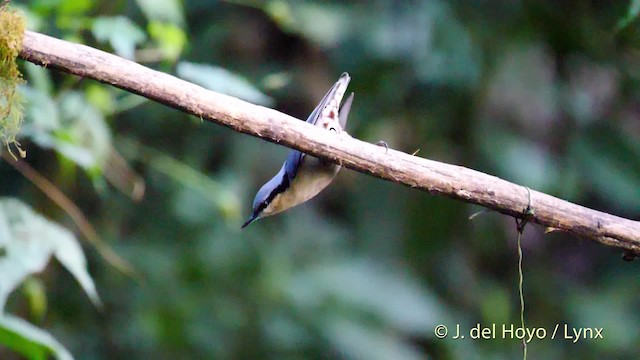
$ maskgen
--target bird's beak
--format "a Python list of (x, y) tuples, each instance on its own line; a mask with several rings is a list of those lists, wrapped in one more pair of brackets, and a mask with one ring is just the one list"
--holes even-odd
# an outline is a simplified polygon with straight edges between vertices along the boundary
[(258, 218), (259, 217), (254, 214), (252, 214), (249, 218), (241, 227), (241, 229), (243, 229), (245, 228), (253, 222), (257, 220)]

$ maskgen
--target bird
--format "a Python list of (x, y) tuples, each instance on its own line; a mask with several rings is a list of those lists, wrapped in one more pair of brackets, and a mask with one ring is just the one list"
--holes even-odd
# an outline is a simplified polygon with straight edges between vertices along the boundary
[[(300, 204), (314, 197), (331, 183), (341, 168), (340, 165), (308, 155), (297, 150), (291, 150), (280, 170), (275, 176), (261, 187), (254, 198), (251, 215), (241, 227), (243, 229), (258, 219), (276, 214)], [(306, 120), (306, 122), (332, 132), (338, 135), (345, 129), (348, 117), (354, 97), (354, 93), (350, 94), (342, 106), (340, 106), (351, 78), (345, 71), (329, 90)]]

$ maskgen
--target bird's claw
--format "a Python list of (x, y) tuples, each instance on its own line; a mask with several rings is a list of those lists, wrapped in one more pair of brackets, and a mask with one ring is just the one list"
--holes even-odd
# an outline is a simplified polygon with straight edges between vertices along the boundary
[(383, 146), (385, 149), (385, 154), (388, 153), (389, 146), (388, 145), (385, 141), (381, 140), (377, 142), (376, 145), (381, 146)]

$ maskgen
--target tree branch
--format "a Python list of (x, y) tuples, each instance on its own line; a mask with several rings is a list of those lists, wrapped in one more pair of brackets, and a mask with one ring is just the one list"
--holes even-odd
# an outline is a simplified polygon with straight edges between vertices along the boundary
[[(357, 140), (346, 135), (338, 136), (271, 109), (251, 104), (232, 97), (206, 90), (201, 87), (93, 48), (64, 41), (37, 33), (26, 31), (20, 58), (37, 64), (106, 83), (238, 131), (339, 163), (348, 168), (386, 180), (482, 206), (512, 216), (522, 218), (529, 201), (528, 188), (470, 169), (429, 160), (410, 155)], [(640, 222), (630, 220), (593, 210), (532, 190), (530, 194), (533, 211), (529, 221), (566, 232), (578, 237), (591, 239), (606, 245), (622, 248), (634, 254), (640, 254)]]

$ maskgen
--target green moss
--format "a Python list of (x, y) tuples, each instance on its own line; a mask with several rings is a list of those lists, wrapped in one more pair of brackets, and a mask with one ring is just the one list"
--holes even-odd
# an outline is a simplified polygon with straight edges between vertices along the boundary
[(18, 85), (24, 82), (17, 65), (16, 60), (22, 46), (22, 41), (25, 30), (25, 21), (23, 17), (15, 11), (8, 9), (7, 2), (0, 4), (0, 137), (3, 143), (12, 155), (11, 146), (17, 149), (21, 157), (26, 157), (26, 152), (21, 149), (20, 145), (16, 140), (16, 136), (20, 129), (22, 123), (23, 115), (22, 99), (16, 90)]

